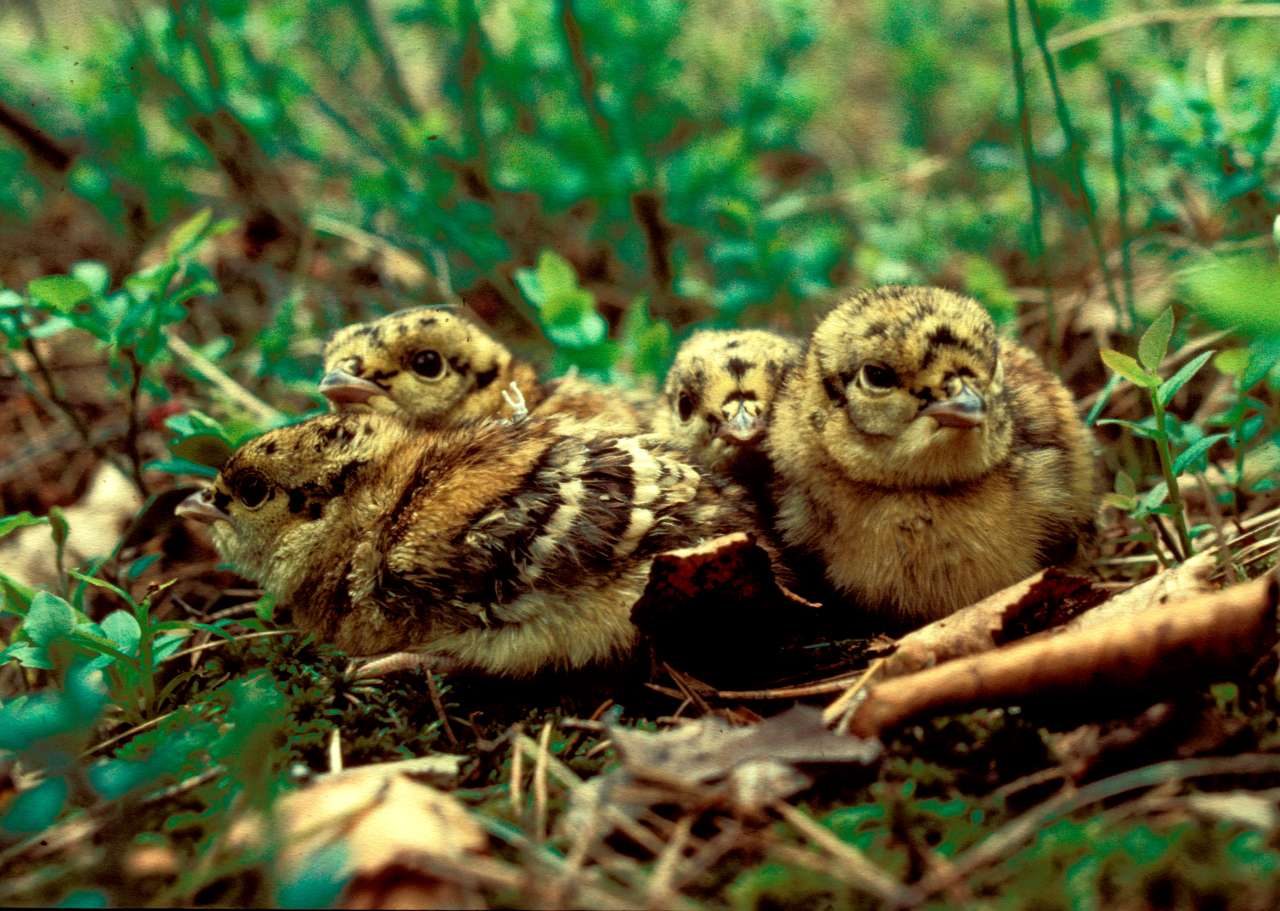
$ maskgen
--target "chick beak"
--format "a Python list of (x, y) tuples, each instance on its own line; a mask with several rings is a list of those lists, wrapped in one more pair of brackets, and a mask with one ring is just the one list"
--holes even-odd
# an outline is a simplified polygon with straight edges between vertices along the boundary
[(386, 394), (384, 390), (373, 382), (340, 370), (334, 370), (327, 373), (320, 382), (319, 391), (335, 405), (363, 403), (374, 396)]
[(922, 413), (930, 416), (942, 427), (951, 427), (965, 429), (972, 429), (980, 426), (984, 423), (986, 415), (985, 399), (965, 385), (960, 393), (948, 399), (931, 403), (923, 409)]
[(746, 402), (740, 400), (737, 404), (737, 408), (733, 415), (728, 417), (718, 430), (718, 436), (730, 443), (740, 445), (748, 445), (757, 441), (764, 431), (764, 425), (759, 415), (751, 413), (746, 406)]
[(231, 521), (231, 516), (212, 502), (212, 488), (204, 488), (190, 495), (178, 504), (175, 508), (176, 515), (193, 519), (198, 521), (211, 523), (218, 520)]

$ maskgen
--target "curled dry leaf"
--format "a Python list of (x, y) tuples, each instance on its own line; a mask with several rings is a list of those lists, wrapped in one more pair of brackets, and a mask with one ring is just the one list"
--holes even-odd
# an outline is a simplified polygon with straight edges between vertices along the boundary
[(1118, 618), (1180, 602), (1211, 591), (1210, 579), (1217, 565), (1214, 554), (1210, 551), (1197, 555), (1178, 565), (1162, 571), (1152, 577), (1116, 595), (1104, 603), (1074, 619), (1066, 628), (1079, 630)]
[(448, 794), (415, 780), (408, 762), (361, 767), (323, 777), (313, 785), (282, 797), (274, 804), (271, 828), (258, 815), (241, 819), (231, 828), (230, 843), (235, 846), (261, 845), (274, 827), (277, 838), (275, 857), (277, 877), (291, 883), (307, 875), (320, 852), (338, 850), (341, 860), (337, 874), (349, 880), (342, 898), (343, 907), (483, 907), (480, 897), (466, 877), (448, 878), (437, 871), (450, 869), (465, 870), (468, 861), (487, 855), (487, 835), (462, 804)]
[(1228, 669), (1245, 669), (1274, 642), (1280, 583), (1272, 576), (1181, 601), (1175, 609), (1157, 607), (1049, 636), (1011, 644), (978, 656), (956, 660), (873, 686), (851, 717), (850, 731), (866, 738), (922, 715), (994, 704), (1072, 698), (1078, 707), (1090, 698), (1114, 699), (1116, 693), (1158, 692), (1161, 685), (1206, 681)]
[(1062, 623), (1101, 602), (1106, 595), (1085, 579), (1051, 567), (952, 614), (905, 635), (895, 642), (879, 674), (882, 679), (914, 672), (957, 658), (980, 653)]

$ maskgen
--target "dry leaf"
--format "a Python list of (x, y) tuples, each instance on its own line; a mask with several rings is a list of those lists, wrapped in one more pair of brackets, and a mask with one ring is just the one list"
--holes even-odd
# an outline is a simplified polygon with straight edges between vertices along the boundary
[(1209, 580), (1218, 565), (1212, 551), (1199, 554), (1176, 566), (1166, 570), (1116, 595), (1104, 603), (1081, 615), (1067, 625), (1067, 630), (1087, 628), (1117, 618), (1183, 601), (1211, 590)]
[[(637, 780), (666, 786), (674, 790), (697, 793), (716, 783), (726, 783), (732, 795), (758, 794), (766, 789), (765, 781), (781, 787), (786, 793), (773, 793), (772, 798), (784, 797), (808, 785), (802, 775), (788, 776), (780, 771), (802, 764), (847, 763), (866, 765), (878, 760), (881, 748), (876, 740), (861, 741), (833, 735), (823, 724), (818, 708), (799, 706), (749, 727), (732, 727), (716, 717), (707, 716), (672, 730), (654, 733), (614, 727), (609, 731), (626, 773)], [(740, 809), (756, 809), (759, 805), (734, 804)]]
[(702, 678), (717, 682), (754, 668), (778, 652), (781, 640), (796, 635), (807, 615), (813, 616), (818, 605), (794, 595), (776, 575), (773, 557), (751, 535), (739, 532), (716, 538), (697, 546), (664, 552), (655, 557), (645, 591), (632, 609), (631, 620), (648, 638), (658, 659)]
[(1242, 669), (1273, 643), (1280, 584), (1271, 576), (1183, 601), (1174, 609), (1157, 607), (1053, 635), (1018, 642), (978, 656), (956, 660), (873, 686), (852, 716), (850, 731), (868, 738), (920, 715), (967, 709), (983, 705), (1071, 697), (1080, 706), (1086, 699), (1158, 690), (1161, 685), (1209, 680), (1226, 669)]
[(1099, 603), (1106, 596), (1086, 579), (1071, 575), (1057, 567), (1042, 571), (963, 609), (901, 637), (895, 644), (880, 673), (882, 678), (910, 673), (957, 658), (980, 653), (1059, 624)]
[[(280, 798), (274, 805), (272, 822), (278, 833), (277, 876), (286, 881), (297, 881), (321, 851), (337, 847), (343, 851), (339, 874), (351, 877), (344, 893), (344, 907), (402, 906), (409, 901), (416, 907), (483, 907), (479, 896), (470, 884), (444, 880), (432, 871), (442, 867), (464, 867), (468, 859), (487, 855), (487, 835), (462, 804), (448, 794), (414, 780), (403, 762), (357, 768), (327, 776), (308, 787)], [(239, 820), (230, 831), (231, 845), (261, 844), (269, 830), (259, 816)]]

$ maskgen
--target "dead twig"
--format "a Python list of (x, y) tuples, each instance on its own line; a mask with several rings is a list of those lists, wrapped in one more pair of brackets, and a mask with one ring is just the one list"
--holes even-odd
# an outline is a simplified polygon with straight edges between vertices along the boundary
[(917, 673), (889, 680), (872, 688), (852, 716), (850, 731), (867, 738), (923, 715), (1028, 699), (1086, 695), (1091, 692), (1125, 692), (1175, 681), (1199, 680), (1230, 667), (1239, 667), (1275, 640), (1275, 612), (1280, 598), (1280, 584), (1274, 576), (1182, 601), (1175, 610), (1156, 608), (1052, 636), (1015, 643), (975, 657), (954, 660)]

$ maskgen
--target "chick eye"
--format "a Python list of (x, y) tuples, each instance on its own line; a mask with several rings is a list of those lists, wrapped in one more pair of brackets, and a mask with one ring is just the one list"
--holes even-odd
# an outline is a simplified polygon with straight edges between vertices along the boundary
[(678, 413), (681, 421), (686, 422), (691, 418), (694, 410), (694, 402), (692, 396), (686, 392), (682, 392), (679, 397), (677, 403)]
[(410, 362), (410, 367), (414, 372), (427, 379), (437, 379), (442, 375), (444, 367), (443, 357), (436, 350), (423, 350), (414, 354)]
[(266, 499), (269, 492), (269, 485), (265, 478), (255, 473), (247, 473), (237, 478), (234, 488), (236, 498), (246, 507), (250, 509), (257, 509)]
[(884, 390), (895, 388), (899, 385), (899, 377), (893, 369), (880, 364), (865, 364), (860, 372), (863, 384), (870, 388)]

